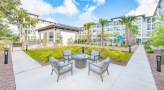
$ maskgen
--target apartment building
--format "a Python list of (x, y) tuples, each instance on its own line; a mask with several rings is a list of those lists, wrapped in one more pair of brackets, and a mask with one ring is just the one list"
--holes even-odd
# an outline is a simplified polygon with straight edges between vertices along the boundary
[[(144, 43), (148, 41), (150, 37), (150, 31), (151, 33), (154, 27), (154, 23), (155, 21), (153, 17), (153, 16), (146, 17), (146, 15), (138, 15), (136, 20), (132, 22), (132, 24), (137, 26), (138, 27), (138, 31), (139, 31), (138, 35), (136, 35), (136, 41), (139, 45), (140, 44)], [(108, 21), (107, 25), (104, 26), (104, 34), (113, 34), (118, 33), (120, 35), (125, 36), (125, 25), (120, 23), (119, 20), (122, 18), (120, 17), (115, 17), (117, 18), (113, 18), (109, 21)], [(90, 31), (91, 36), (92, 34), (91, 38), (92, 42), (100, 33), (101, 35), (102, 28), (100, 24), (98, 23), (94, 23), (92, 29)], [(80, 34), (87, 35), (87, 30), (83, 30), (85, 31), (78, 33)]]
[(164, 0), (159, 0), (159, 2), (154, 13), (154, 16), (160, 16), (164, 10)]
[(20, 33), (22, 37), (23, 41), (31, 40), (35, 39), (39, 39), (39, 35), (38, 31), (35, 31), (39, 28), (41, 28), (46, 26), (55, 24), (56, 23), (51, 21), (40, 19), (39, 20), (39, 15), (34, 14), (30, 13), (28, 13), (32, 19), (33, 18), (38, 19), (38, 23), (34, 26), (36, 27), (34, 27), (30, 25), (26, 28), (25, 29), (22, 25), (19, 30), (20, 30), (21, 33)]

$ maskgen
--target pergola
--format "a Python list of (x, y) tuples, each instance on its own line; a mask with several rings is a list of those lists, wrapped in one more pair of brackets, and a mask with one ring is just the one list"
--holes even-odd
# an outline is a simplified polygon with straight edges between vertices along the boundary
[(70, 26), (62, 24), (56, 24), (58, 23), (51, 25), (47, 26), (37, 29), (38, 32), (44, 31), (50, 29), (55, 29), (53, 28), (58, 29), (59, 29), (71, 31), (77, 32), (82, 31), (80, 28)]
[[(53, 33), (54, 38), (53, 36), (54, 41), (56, 41), (56, 38), (59, 38), (57, 37), (59, 32), (64, 31), (70, 32), (68, 31), (73, 32), (77, 32), (77, 33), (84, 30), (81, 29), (81, 28), (70, 26), (62, 24), (56, 23), (54, 24), (40, 28), (35, 31), (39, 31), (37, 32), (41, 33), (45, 32), (43, 33), (47, 32), (48, 34), (48, 31), (54, 32)], [(47, 40), (49, 37), (49, 33), (47, 36)], [(41, 35), (40, 38), (41, 40)], [(77, 40), (77, 42), (78, 42), (78, 41)]]

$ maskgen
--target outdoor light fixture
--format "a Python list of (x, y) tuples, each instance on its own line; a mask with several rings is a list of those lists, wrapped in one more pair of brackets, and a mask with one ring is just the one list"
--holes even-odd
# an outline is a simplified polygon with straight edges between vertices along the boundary
[(82, 47), (82, 54), (84, 54), (84, 49), (86, 48)]
[(4, 64), (8, 64), (8, 50), (4, 50)]
[(161, 72), (161, 55), (157, 55), (156, 57), (157, 65), (157, 71), (160, 72)]
[(28, 45), (26, 45), (26, 51), (28, 51)]
[(128, 45), (129, 49), (129, 53), (131, 53), (131, 45)]

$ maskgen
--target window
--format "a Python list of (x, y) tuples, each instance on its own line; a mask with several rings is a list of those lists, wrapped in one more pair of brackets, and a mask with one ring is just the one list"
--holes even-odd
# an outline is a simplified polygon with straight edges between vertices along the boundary
[(148, 24), (147, 26), (147, 30), (151, 30), (151, 24)]
[(147, 23), (151, 23), (151, 18), (147, 18)]

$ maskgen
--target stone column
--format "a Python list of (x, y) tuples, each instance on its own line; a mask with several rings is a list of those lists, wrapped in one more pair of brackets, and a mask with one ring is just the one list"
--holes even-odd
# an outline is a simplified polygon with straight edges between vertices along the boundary
[(56, 29), (54, 27), (53, 32), (53, 42), (56, 43)]
[(47, 42), (49, 42), (49, 32), (47, 32)]

